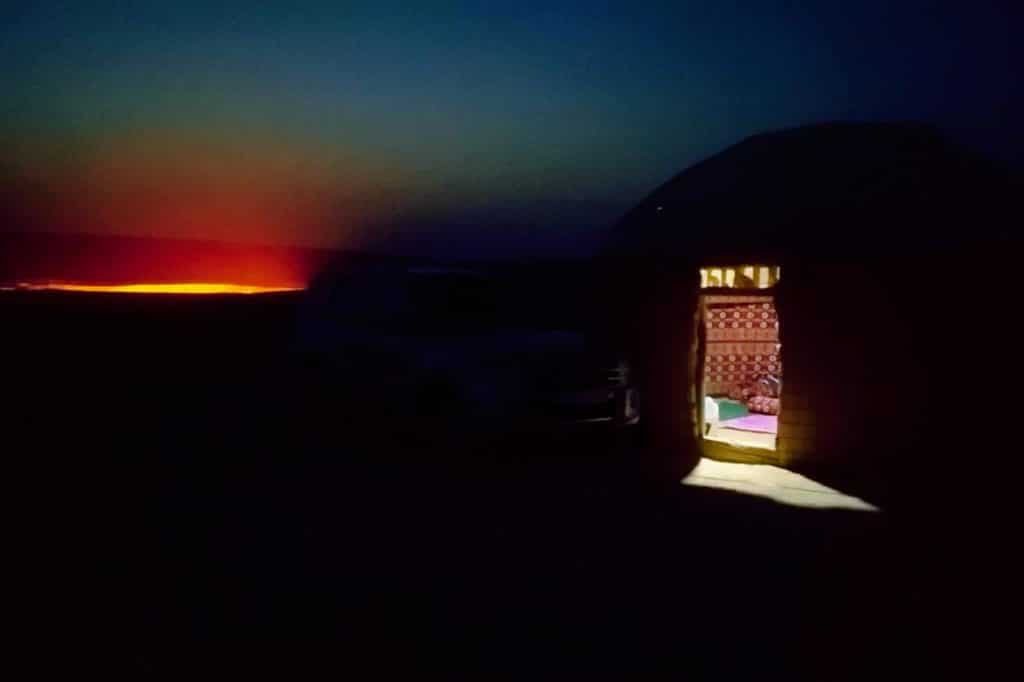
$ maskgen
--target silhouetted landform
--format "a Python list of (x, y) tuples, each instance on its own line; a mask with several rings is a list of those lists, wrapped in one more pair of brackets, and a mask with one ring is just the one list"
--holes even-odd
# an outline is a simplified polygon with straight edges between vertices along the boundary
[(614, 222), (631, 204), (633, 200), (601, 201), (565, 197), (557, 199), (541, 200), (518, 197), (509, 201), (487, 202), (480, 206), (446, 206), (444, 210), (377, 222), (361, 244), (360, 250), (376, 251), (378, 245), (391, 254), (446, 260), (475, 261), (500, 259), (506, 261), (553, 261), (591, 258), (600, 248)]
[(216, 282), (270, 286), (305, 286), (318, 276), (354, 263), (387, 265), (397, 267), (470, 267), (502, 281), (516, 280), (525, 287), (548, 294), (533, 298), (538, 304), (553, 295), (581, 291), (589, 286), (590, 261), (579, 259), (524, 260), (520, 259), (486, 260), (396, 254), (387, 241), (376, 244), (378, 251), (303, 248), (274, 245), (65, 233), (0, 232), (0, 286), (14, 286), (21, 282), (64, 282), (90, 284), (114, 284), (176, 282)]
[(593, 261), (576, 259), (521, 261), (434, 259), (355, 252), (339, 252), (310, 279), (310, 289), (330, 288), (343, 281), (350, 271), (371, 268), (397, 273), (419, 269), (453, 270), (474, 273), (487, 280), (498, 315), (508, 324), (532, 327), (538, 329), (595, 329), (605, 303), (593, 295), (596, 279), (601, 273), (595, 269)]

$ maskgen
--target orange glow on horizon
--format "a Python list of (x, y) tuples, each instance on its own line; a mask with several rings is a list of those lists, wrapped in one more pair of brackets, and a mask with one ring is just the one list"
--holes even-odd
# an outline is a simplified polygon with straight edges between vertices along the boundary
[(220, 294), (251, 294), (301, 291), (304, 287), (292, 286), (261, 286), (241, 284), (187, 282), (189, 283), (139, 283), (111, 285), (64, 283), (19, 283), (17, 288), (21, 290), (44, 291), (63, 291), (105, 293), (143, 294), (176, 294), (197, 295)]

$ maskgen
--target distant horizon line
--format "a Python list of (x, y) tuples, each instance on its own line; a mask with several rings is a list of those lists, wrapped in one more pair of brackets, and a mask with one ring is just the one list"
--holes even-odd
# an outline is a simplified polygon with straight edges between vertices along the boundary
[(501, 257), (491, 256), (469, 257), (450, 257), (427, 253), (419, 254), (362, 246), (323, 246), (248, 240), (230, 241), (223, 239), (198, 237), (151, 235), (130, 235), (116, 232), (108, 233), (81, 231), (41, 230), (0, 230), (0, 239), (24, 237), (29, 238), (56, 238), (114, 240), (134, 242), (170, 242), (181, 244), (276, 250), (335, 256), (347, 254), (363, 256), (442, 263), (451, 262), (505, 263), (520, 261), (568, 261), (589, 260), (591, 256), (583, 255), (569, 257), (562, 255)]

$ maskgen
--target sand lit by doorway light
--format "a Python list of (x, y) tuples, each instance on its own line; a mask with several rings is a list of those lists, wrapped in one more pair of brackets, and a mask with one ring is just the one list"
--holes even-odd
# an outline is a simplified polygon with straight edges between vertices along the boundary
[(771, 499), (777, 502), (798, 507), (844, 509), (871, 512), (879, 512), (879, 508), (861, 499), (827, 487), (813, 480), (789, 470), (769, 465), (733, 463), (703, 458), (695, 469), (682, 481), (683, 485), (724, 489)]

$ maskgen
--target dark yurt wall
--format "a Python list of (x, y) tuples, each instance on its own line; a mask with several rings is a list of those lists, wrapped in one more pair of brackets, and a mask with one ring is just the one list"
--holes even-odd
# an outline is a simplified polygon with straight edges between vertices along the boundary
[(786, 366), (780, 417), (778, 449), (782, 464), (799, 465), (808, 460), (836, 459), (877, 449), (902, 449), (920, 430), (912, 423), (920, 414), (922, 394), (927, 391), (924, 372), (915, 349), (913, 330), (902, 311), (919, 294), (899, 287), (906, 282), (894, 272), (864, 264), (820, 264), (800, 262), (788, 266), (778, 291), (776, 303), (781, 321), (780, 335)]

